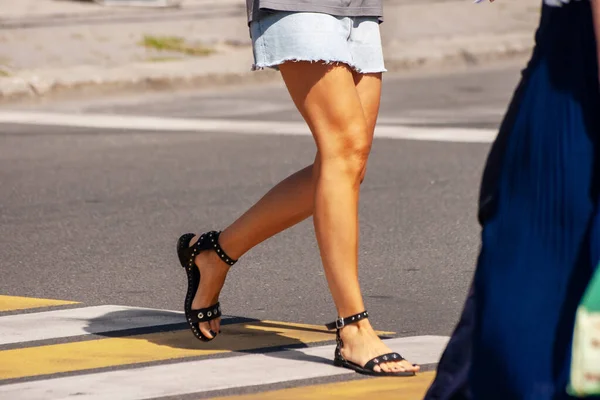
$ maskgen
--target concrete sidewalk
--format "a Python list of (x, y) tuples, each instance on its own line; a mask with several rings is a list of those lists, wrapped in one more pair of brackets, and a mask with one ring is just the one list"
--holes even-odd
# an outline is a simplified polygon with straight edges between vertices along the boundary
[[(91, 1), (45, 0), (0, 0), (0, 100), (40, 96), (65, 90), (84, 89), (118, 90), (127, 88), (203, 86), (273, 78), (277, 75), (271, 72), (250, 72), (252, 56), (243, 0), (185, 0), (180, 8), (154, 9), (103, 7)], [(385, 5), (385, 21), (381, 28), (388, 70), (394, 71), (427, 66), (441, 66), (460, 63), (475, 63), (526, 55), (531, 51), (534, 31), (539, 17), (539, 0), (501, 0), (491, 4), (473, 5), (470, 0), (386, 0)]]

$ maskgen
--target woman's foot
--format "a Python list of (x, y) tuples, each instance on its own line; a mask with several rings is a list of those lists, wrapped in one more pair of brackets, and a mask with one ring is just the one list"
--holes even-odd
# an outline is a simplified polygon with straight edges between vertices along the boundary
[[(341, 338), (343, 342), (343, 346), (341, 350), (342, 355), (345, 359), (361, 366), (365, 365), (368, 361), (383, 354), (392, 352), (377, 335), (367, 319), (356, 323), (350, 324), (343, 327), (340, 332)], [(415, 366), (406, 360), (396, 362), (391, 362), (381, 363), (374, 367), (375, 372), (419, 372), (420, 366)]]
[[(230, 268), (230, 266), (221, 260), (216, 251), (204, 251), (195, 256), (195, 266), (199, 269), (201, 276), (200, 284), (192, 302), (192, 310), (196, 310), (208, 307), (216, 303)], [(221, 317), (207, 322), (198, 323), (200, 330), (207, 338), (212, 339), (220, 332), (220, 325)], [(194, 245), (198, 240), (200, 236), (195, 236), (190, 242), (190, 247)]]

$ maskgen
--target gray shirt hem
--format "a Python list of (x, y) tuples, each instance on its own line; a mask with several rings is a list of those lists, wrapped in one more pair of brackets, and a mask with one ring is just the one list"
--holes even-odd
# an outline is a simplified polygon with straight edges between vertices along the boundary
[(363, 16), (378, 17), (380, 21), (383, 21), (383, 11), (382, 7), (375, 6), (373, 7), (351, 7), (308, 4), (292, 4), (281, 2), (281, 3), (275, 0), (260, 0), (260, 10), (249, 10), (248, 22), (260, 18), (261, 10), (271, 10), (289, 12), (312, 12), (323, 13), (336, 16), (349, 17), (356, 17)]

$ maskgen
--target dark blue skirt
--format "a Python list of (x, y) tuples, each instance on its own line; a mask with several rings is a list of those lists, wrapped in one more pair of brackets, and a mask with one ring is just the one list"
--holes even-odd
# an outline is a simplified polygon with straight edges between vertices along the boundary
[(479, 218), (482, 225), (482, 245), (472, 289), (461, 320), (440, 363), (437, 377), (425, 399), (530, 400), (570, 399), (565, 391), (570, 369), (570, 352), (576, 307), (600, 259), (600, 95), (595, 42), (590, 3), (582, 0), (557, 8), (544, 6), (540, 26), (536, 35), (536, 49), (523, 75), (489, 156), (481, 188)]

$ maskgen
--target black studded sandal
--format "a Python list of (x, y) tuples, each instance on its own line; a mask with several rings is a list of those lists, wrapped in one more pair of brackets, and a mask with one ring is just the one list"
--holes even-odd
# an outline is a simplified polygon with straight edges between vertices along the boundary
[(188, 287), (184, 307), (186, 319), (193, 333), (197, 339), (207, 342), (215, 338), (217, 333), (216, 332), (212, 339), (204, 335), (199, 328), (199, 323), (211, 321), (222, 316), (219, 302), (208, 307), (196, 310), (192, 310), (192, 302), (200, 283), (201, 276), (199, 270), (195, 264), (195, 257), (203, 251), (214, 250), (227, 265), (232, 266), (238, 261), (228, 256), (223, 250), (217, 241), (221, 232), (215, 231), (211, 231), (201, 235), (197, 242), (191, 247), (190, 242), (196, 235), (192, 233), (185, 234), (180, 237), (177, 244), (177, 251), (180, 262), (182, 266), (185, 270), (188, 278)]
[(405, 360), (399, 353), (389, 353), (378, 356), (372, 359), (362, 366), (347, 360), (342, 355), (341, 350), (343, 347), (343, 342), (341, 338), (340, 331), (346, 325), (359, 322), (361, 320), (368, 318), (368, 311), (362, 312), (345, 318), (339, 317), (333, 322), (326, 325), (327, 330), (332, 330), (336, 329), (336, 340), (337, 344), (334, 357), (334, 365), (336, 366), (350, 369), (362, 374), (374, 376), (397, 376), (402, 377), (415, 376), (415, 372), (403, 371), (395, 372), (375, 371), (374, 369), (378, 364), (388, 362), (397, 362)]

